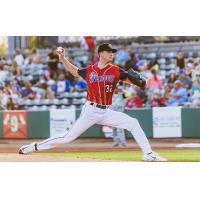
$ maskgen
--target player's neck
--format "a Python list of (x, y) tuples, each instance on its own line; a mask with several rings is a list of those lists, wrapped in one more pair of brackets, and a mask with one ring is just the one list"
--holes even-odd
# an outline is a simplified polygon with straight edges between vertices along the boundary
[(111, 63), (106, 61), (100, 60), (99, 61), (97, 65), (98, 68), (102, 69), (106, 67), (108, 63)]

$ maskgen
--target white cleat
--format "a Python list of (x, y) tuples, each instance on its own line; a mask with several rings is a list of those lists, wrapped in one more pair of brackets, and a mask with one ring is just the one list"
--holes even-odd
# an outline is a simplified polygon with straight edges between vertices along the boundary
[(154, 152), (152, 152), (148, 154), (144, 154), (143, 159), (143, 161), (148, 162), (165, 162), (168, 160), (160, 156), (156, 153)]
[(19, 154), (27, 154), (32, 152), (37, 151), (37, 143), (30, 143), (32, 144), (22, 146), (19, 150)]

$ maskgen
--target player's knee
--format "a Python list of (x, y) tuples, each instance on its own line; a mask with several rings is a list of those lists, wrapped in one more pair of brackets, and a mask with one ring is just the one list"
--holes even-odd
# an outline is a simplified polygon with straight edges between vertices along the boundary
[(131, 119), (133, 127), (134, 125), (138, 125), (139, 123), (137, 119), (136, 118), (133, 118)]
[(131, 121), (129, 125), (130, 126), (130, 130), (131, 132), (135, 130), (139, 125), (140, 127), (138, 120), (135, 118), (131, 118)]

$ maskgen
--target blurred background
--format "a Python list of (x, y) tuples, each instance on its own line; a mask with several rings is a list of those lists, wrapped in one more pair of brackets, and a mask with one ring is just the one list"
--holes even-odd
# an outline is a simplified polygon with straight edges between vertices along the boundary
[(87, 87), (85, 80), (80, 78), (75, 79), (67, 72), (59, 61), (55, 51), (57, 46), (63, 46), (66, 51), (66, 56), (70, 58), (70, 61), (80, 68), (84, 68), (88, 65), (98, 61), (98, 56), (95, 50), (98, 45), (103, 42), (110, 43), (118, 50), (114, 62), (121, 67), (125, 69), (130, 66), (141, 73), (147, 80), (147, 87), (143, 90), (135, 86), (120, 83), (120, 88), (122, 88), (126, 108), (131, 109), (173, 106), (194, 107), (200, 107), (200, 36), (95, 36), (6, 36), (0, 36), (0, 104), (2, 109), (13, 110), (48, 110), (52, 108), (66, 108), (74, 104), (78, 108), (85, 104)]

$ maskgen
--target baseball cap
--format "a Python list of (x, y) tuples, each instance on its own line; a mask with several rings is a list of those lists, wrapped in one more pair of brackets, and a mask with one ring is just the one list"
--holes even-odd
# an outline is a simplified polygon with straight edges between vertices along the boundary
[(117, 49), (114, 49), (111, 44), (107, 43), (102, 43), (104, 44), (99, 45), (98, 49), (98, 53), (99, 53), (103, 51), (112, 51), (114, 53), (118, 52), (117, 51)]

